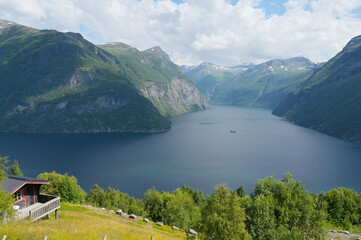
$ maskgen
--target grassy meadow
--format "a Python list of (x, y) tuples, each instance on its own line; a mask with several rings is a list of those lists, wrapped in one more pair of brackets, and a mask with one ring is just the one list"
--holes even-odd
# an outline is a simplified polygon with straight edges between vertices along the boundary
[(50, 214), (50, 219), (45, 219), (34, 222), (24, 220), (17, 222), (13, 222), (5, 224), (0, 224), (0, 237), (7, 235), (7, 240), (18, 239), (43, 239), (46, 235), (48, 240), (55, 239), (86, 239), (93, 240), (100, 239), (102, 240), (106, 234), (108, 240), (115, 239), (133, 240), (138, 239), (151, 239), (151, 236), (154, 236), (154, 240), (159, 240), (186, 239), (186, 235), (181, 231), (173, 231), (170, 226), (155, 227), (155, 223), (145, 223), (141, 220), (131, 220), (127, 218), (121, 217), (115, 214), (108, 214), (107, 210), (103, 210), (96, 208), (89, 208), (79, 205), (75, 205), (67, 203), (62, 203), (62, 207), (59, 211), (59, 219), (55, 221), (55, 213)]

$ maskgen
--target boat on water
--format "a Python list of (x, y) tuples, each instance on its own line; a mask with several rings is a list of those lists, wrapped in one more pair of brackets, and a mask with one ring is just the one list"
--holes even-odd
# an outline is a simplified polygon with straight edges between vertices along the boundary
[(236, 133), (236, 131), (234, 130), (230, 130), (230, 133)]

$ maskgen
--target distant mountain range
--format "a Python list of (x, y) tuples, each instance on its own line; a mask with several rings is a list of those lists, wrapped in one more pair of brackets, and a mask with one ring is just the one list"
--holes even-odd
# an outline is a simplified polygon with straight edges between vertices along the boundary
[(299, 125), (311, 128), (339, 138), (355, 142), (361, 143), (361, 36), (357, 36), (349, 41), (342, 51), (326, 63), (323, 67), (319, 69), (274, 109), (273, 113), (278, 116), (282, 116)]
[(181, 69), (185, 75), (189, 77), (203, 93), (204, 93), (208, 100), (212, 97), (215, 87), (224, 82), (226, 82), (234, 79), (239, 73), (244, 71), (254, 66), (253, 64), (249, 63), (244, 64), (236, 66), (228, 67), (221, 66), (206, 62), (204, 62), (196, 66), (187, 66), (185, 65), (181, 66)]
[(187, 76), (192, 79), (199, 89), (204, 93), (211, 103), (216, 104), (226, 104), (244, 106), (273, 108), (279, 104), (287, 95), (293, 91), (311, 75), (318, 65), (303, 57), (296, 57), (298, 58), (272, 60), (258, 65), (246, 64), (233, 67), (222, 67), (207, 63), (203, 63), (195, 67), (182, 67), (182, 69)]
[(155, 48), (142, 52), (120, 43), (101, 46), (99, 47), (84, 39), (79, 33), (63, 33), (52, 30), (38, 30), (0, 19), (0, 132), (51, 132), (62, 133), (85, 132), (111, 132), (116, 131), (139, 132), (157, 132), (169, 130), (171, 124), (167, 117), (189, 111), (209, 108), (207, 102), (199, 90), (181, 73), (179, 69), (160, 48)]

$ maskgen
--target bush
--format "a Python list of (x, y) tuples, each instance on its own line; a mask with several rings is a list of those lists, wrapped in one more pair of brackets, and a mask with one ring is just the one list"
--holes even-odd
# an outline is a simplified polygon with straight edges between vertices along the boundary
[(353, 190), (342, 188), (337, 188), (339, 189), (334, 189), (330, 191), (325, 194), (324, 199), (327, 203), (327, 209), (329, 221), (330, 221), (340, 226), (346, 225), (349, 226), (348, 222), (354, 225), (361, 224), (361, 198), (359, 194)]
[[(15, 204), (14, 199), (12, 195), (0, 189), (0, 221), (4, 221), (9, 218), (12, 218), (14, 214), (14, 209), (11, 207)], [(0, 155), (0, 187), (6, 178), (6, 172), (7, 170), (6, 165), (8, 161), (8, 157), (1, 157)]]
[(163, 210), (163, 214), (164, 222), (168, 225), (174, 225), (183, 229), (195, 228), (197, 225), (201, 217), (201, 213), (199, 207), (195, 203), (192, 197), (188, 193), (183, 191), (180, 189), (176, 189), (168, 200), (165, 205), (165, 209)]
[(85, 202), (86, 193), (77, 183), (77, 179), (73, 176), (69, 176), (66, 174), (62, 175), (57, 173), (54, 171), (50, 173), (46, 172), (38, 175), (37, 178), (42, 179), (49, 180), (50, 184), (41, 186), (41, 192), (52, 195), (61, 196), (61, 201), (73, 203), (79, 203), (81, 204)]
[(273, 176), (258, 181), (254, 191), (251, 195), (252, 199), (246, 207), (247, 219), (247, 229), (254, 239), (282, 239), (285, 235), (284, 240), (289, 236), (301, 236), (306, 239), (314, 238), (317, 239), (322, 237), (324, 232), (323, 228), (326, 214), (324, 205), (307, 192), (301, 182), (293, 179), (292, 175), (288, 174), (281, 180), (276, 180)]
[(167, 201), (171, 198), (170, 194), (165, 192), (159, 192), (154, 188), (152, 189), (147, 190), (144, 196), (144, 204), (145, 210), (148, 214), (148, 215), (152, 220), (156, 222), (159, 221), (164, 221), (164, 217), (163, 216), (166, 206)]

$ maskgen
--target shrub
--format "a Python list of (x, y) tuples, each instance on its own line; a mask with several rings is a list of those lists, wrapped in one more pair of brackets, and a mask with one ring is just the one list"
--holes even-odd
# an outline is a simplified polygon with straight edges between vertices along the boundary
[(73, 176), (68, 176), (68, 174), (61, 175), (54, 171), (50, 173), (46, 172), (38, 175), (37, 178), (42, 179), (49, 180), (50, 184), (41, 186), (41, 192), (52, 195), (61, 196), (61, 201), (73, 203), (84, 203), (86, 195), (85, 191), (77, 184), (77, 179)]

